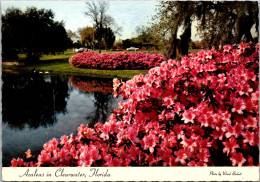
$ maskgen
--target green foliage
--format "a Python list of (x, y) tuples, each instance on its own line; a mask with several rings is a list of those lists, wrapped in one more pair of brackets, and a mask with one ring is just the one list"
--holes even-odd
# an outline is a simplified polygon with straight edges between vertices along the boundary
[(106, 49), (111, 49), (113, 46), (116, 38), (114, 33), (112, 29), (108, 27), (106, 29), (105, 27), (104, 34), (104, 40)]
[(136, 28), (137, 36), (133, 38), (129, 39), (122, 40), (123, 46), (125, 49), (132, 46), (140, 48), (149, 49), (154, 48), (158, 49), (160, 45), (161, 37), (157, 36), (155, 32), (153, 27), (147, 26), (143, 26), (137, 26)]
[(80, 28), (78, 31), (79, 33), (82, 46), (90, 48), (93, 46), (94, 38), (94, 34), (95, 32), (93, 27), (92, 27), (86, 26), (88, 27)]
[(8, 60), (17, 59), (17, 54), (22, 53), (26, 54), (26, 60), (31, 62), (32, 61), (39, 60), (39, 57), (43, 54), (59, 52), (65, 50), (68, 46), (70, 40), (69, 39), (63, 24), (63, 22), (54, 21), (54, 15), (52, 11), (43, 9), (36, 9), (35, 7), (31, 7), (23, 11), (16, 8), (11, 8), (7, 9), (5, 13), (2, 17), (2, 40), (3, 60)]

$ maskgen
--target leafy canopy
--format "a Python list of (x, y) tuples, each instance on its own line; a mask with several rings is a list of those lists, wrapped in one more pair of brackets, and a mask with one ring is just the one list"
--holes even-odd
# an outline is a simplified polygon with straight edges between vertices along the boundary
[(44, 54), (53, 53), (63, 51), (67, 48), (69, 41), (63, 22), (54, 21), (54, 13), (50, 10), (42, 9), (38, 9), (34, 7), (28, 7), (25, 11), (15, 8), (11, 8), (7, 9), (5, 13), (2, 17), (2, 38), (3, 56), (4, 60), (8, 60), (17, 59), (17, 54), (22, 53), (26, 54), (28, 61), (38, 60), (41, 55)]

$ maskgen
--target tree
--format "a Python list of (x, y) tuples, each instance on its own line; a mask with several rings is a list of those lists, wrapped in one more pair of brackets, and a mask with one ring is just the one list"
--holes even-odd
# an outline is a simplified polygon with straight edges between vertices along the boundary
[(72, 42), (77, 42), (79, 39), (79, 37), (77, 33), (71, 30), (67, 30), (67, 32), (68, 38), (72, 40)]
[(201, 21), (199, 26), (200, 30), (204, 30), (202, 36), (209, 45), (217, 45), (225, 43), (236, 44), (242, 41), (246, 41), (248, 42), (253, 40), (253, 37), (251, 31), (252, 28), (255, 27), (257, 36), (258, 38), (258, 23), (259, 25), (258, 12), (259, 10), (257, 2), (248, 1), (234, 2), (230, 1), (226, 2), (219, 2), (213, 3), (207, 7), (207, 12), (205, 15), (204, 21)]
[[(22, 26), (22, 22), (23, 22), (21, 18), (22, 16), (22, 11), (18, 9), (8, 9), (5, 15), (2, 16), (2, 54), (3, 60), (7, 59), (8, 60), (14, 60), (18, 58), (18, 52), (17, 47), (19, 47), (21, 46), (22, 38), (19, 34), (21, 32)], [(8, 18), (9, 19), (8, 21), (6, 19)], [(9, 21), (10, 21), (10, 23), (8, 22)]]
[(107, 15), (108, 3), (105, 1), (98, 1), (98, 4), (96, 4), (92, 1), (93, 2), (86, 2), (87, 8), (87, 12), (86, 10), (85, 15), (90, 17), (92, 20), (94, 24), (95, 34), (95, 39), (97, 39), (99, 47), (99, 53), (101, 53), (101, 48), (102, 40), (104, 36), (105, 30), (105, 28), (109, 27), (110, 25), (114, 23), (114, 19), (111, 16)]
[(118, 49), (122, 49), (123, 47), (123, 42), (120, 40), (116, 41), (114, 44), (114, 48)]
[[(179, 30), (181, 26), (184, 27), (184, 32), (182, 36), (183, 40), (181, 43), (182, 46), (186, 47), (187, 42), (189, 42), (190, 38), (189, 36), (191, 27), (191, 17), (192, 11), (189, 11), (192, 9), (191, 4), (192, 2), (182, 1), (184, 2), (172, 1), (167, 1), (165, 2), (161, 2), (159, 6), (158, 7), (159, 12), (155, 18), (160, 20), (157, 26), (157, 32), (161, 32), (161, 36), (166, 37), (167, 40), (168, 38), (164, 52), (166, 59), (175, 58), (177, 54), (178, 42), (177, 35)], [(184, 50), (181, 51), (185, 52)]]
[(2, 55), (4, 60), (12, 60), (18, 58), (17, 54), (22, 53), (26, 54), (26, 60), (29, 62), (39, 60), (39, 58), (42, 54), (53, 53), (65, 50), (68, 45), (70, 40), (67, 35), (66, 31), (64, 27), (63, 22), (54, 21), (54, 15), (52, 11), (43, 9), (37, 9), (34, 7), (29, 7), (24, 12), (16, 8), (11, 8), (7, 9), (5, 13), (2, 17), (2, 49), (3, 53)]
[(116, 38), (114, 33), (112, 29), (108, 27), (109, 28), (105, 28), (104, 32), (104, 36), (105, 48), (107, 49), (111, 49), (113, 46)]
[(104, 37), (107, 29), (109, 28), (114, 31), (112, 33), (120, 35), (120, 30), (121, 32), (122, 28), (117, 26), (115, 22), (114, 18), (107, 14), (107, 10), (109, 6), (108, 2), (104, 1), (98, 1), (98, 3), (96, 4), (92, 1), (90, 2), (86, 2), (87, 8), (87, 12), (86, 10), (85, 15), (91, 18), (93, 22), (93, 24), (95, 31), (95, 39), (98, 41), (99, 53), (101, 53), (101, 48), (103, 40)]
[(123, 48), (125, 49), (129, 47), (133, 46), (133, 42), (132, 39), (126, 39), (122, 41)]
[[(178, 49), (179, 55), (187, 55), (189, 44), (191, 40), (191, 27), (195, 20), (198, 24), (197, 29), (207, 40), (209, 44), (234, 43), (238, 43), (242, 40), (248, 41), (253, 40), (252, 36), (250, 32), (253, 26), (257, 26), (256, 31), (258, 35), (258, 6), (257, 2), (247, 1), (243, 2), (211, 1), (164, 1), (159, 3), (157, 15), (154, 17), (157, 22), (153, 25), (157, 31), (157, 34), (166, 39), (166, 48), (164, 52), (166, 59), (172, 58), (176, 58)], [(178, 40), (179, 33), (180, 35)]]
[(90, 27), (88, 26), (84, 28), (80, 28), (78, 31), (80, 36), (81, 43), (82, 45), (87, 47), (91, 47), (93, 46), (94, 36), (95, 32), (93, 27)]
[(160, 42), (160, 37), (158, 37), (154, 31), (154, 29), (153, 27), (145, 26), (141, 25), (143, 26), (138, 26), (136, 27), (137, 37), (134, 38), (133, 41), (134, 42), (142, 47), (158, 47)]

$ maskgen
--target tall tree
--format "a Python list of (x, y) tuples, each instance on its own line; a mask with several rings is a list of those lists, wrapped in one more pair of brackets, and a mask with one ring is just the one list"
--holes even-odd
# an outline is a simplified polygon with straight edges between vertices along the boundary
[(159, 6), (158, 7), (158, 13), (156, 17), (154, 18), (159, 19), (159, 22), (157, 26), (157, 32), (161, 32), (161, 36), (166, 37), (168, 40), (165, 47), (164, 52), (166, 59), (173, 58), (177, 57), (177, 49), (181, 46), (178, 46), (179, 42), (177, 38), (178, 33), (182, 26), (184, 29), (184, 31), (181, 37), (184, 39), (180, 43), (184, 49), (180, 49), (182, 53), (188, 52), (184, 50), (187, 46), (190, 40), (191, 24), (191, 20), (193, 13), (193, 2), (187, 1), (164, 1), (166, 2), (161, 2)]
[(101, 53), (101, 48), (102, 40), (104, 36), (105, 32), (105, 28), (110, 27), (111, 24), (114, 24), (114, 20), (111, 16), (107, 14), (108, 6), (108, 2), (104, 1), (98, 1), (98, 3), (97, 4), (92, 1), (90, 2), (86, 2), (87, 8), (87, 12), (86, 10), (85, 15), (91, 18), (94, 24), (95, 34), (96, 35), (95, 39), (97, 39), (99, 47), (99, 53)]
[[(155, 18), (156, 22), (154, 26), (160, 34), (163, 37), (167, 40), (165, 52), (165, 57), (168, 59), (177, 57), (177, 50), (180, 55), (184, 55), (188, 53), (188, 46), (191, 39), (191, 26), (195, 21), (200, 25), (196, 27), (210, 44), (233, 43), (238, 43), (242, 40), (248, 41), (252, 40), (251, 30), (253, 26), (257, 26), (256, 31), (258, 35), (258, 3), (250, 1), (241, 2), (219, 1), (161, 1), (158, 7), (158, 12)], [(179, 34), (182, 34), (178, 37), (181, 39), (177, 39)]]
[(23, 11), (16, 8), (11, 8), (7, 9), (5, 13), (2, 17), (2, 46), (3, 56), (2, 54), (4, 60), (17, 59), (17, 53), (25, 53), (29, 62), (38, 60), (41, 55), (45, 53), (53, 53), (65, 50), (69, 42), (69, 39), (63, 24), (63, 22), (54, 21), (54, 14), (51, 10), (39, 9), (34, 7), (30, 7)]

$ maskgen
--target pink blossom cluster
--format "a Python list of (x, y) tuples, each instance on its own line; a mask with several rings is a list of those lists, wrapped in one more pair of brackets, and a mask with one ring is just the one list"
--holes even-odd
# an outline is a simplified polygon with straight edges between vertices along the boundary
[(82, 52), (84, 53), (79, 53), (73, 56), (69, 59), (70, 64), (74, 66), (74, 67), (83, 68), (98, 69), (111, 70), (120, 69), (118, 70), (125, 69), (135, 70), (139, 69), (143, 70), (144, 69), (149, 69), (156, 66), (159, 66), (162, 61), (164, 60), (162, 55), (158, 54), (151, 54), (142, 52), (132, 53), (118, 53), (112, 54), (104, 53), (86, 52)]
[(258, 69), (259, 60), (258, 55), (259, 44), (255, 45), (251, 43), (241, 43), (238, 50), (229, 45), (224, 46), (222, 51), (212, 50), (199, 52), (179, 60), (170, 60), (162, 62), (160, 66), (150, 69), (147, 75), (138, 75), (124, 83), (114, 78), (114, 96), (121, 94), (125, 101), (119, 103), (119, 107), (113, 111), (108, 121), (104, 124), (98, 123), (92, 128), (83, 124), (79, 127), (77, 136), (63, 136), (59, 139), (54, 139), (45, 144), (43, 149), (37, 159), (32, 159), (31, 154), (27, 150), (28, 159), (12, 159), (12, 166), (135, 166), (258, 166), (259, 142), (259, 126), (258, 122), (259, 114), (259, 91), (258, 86), (259, 82)]

